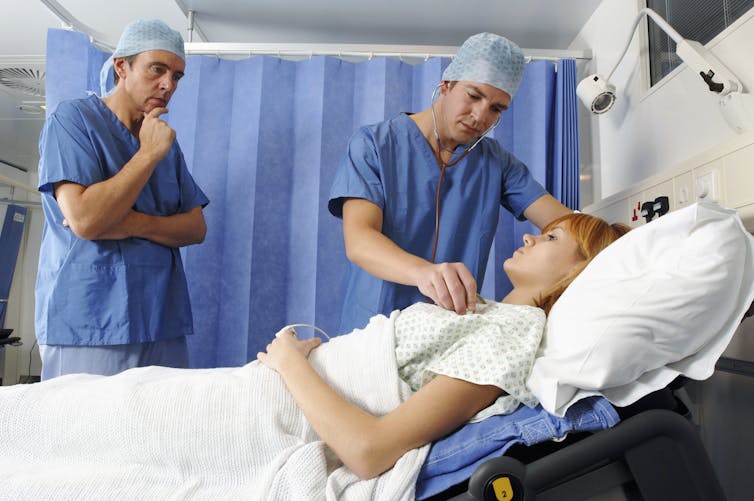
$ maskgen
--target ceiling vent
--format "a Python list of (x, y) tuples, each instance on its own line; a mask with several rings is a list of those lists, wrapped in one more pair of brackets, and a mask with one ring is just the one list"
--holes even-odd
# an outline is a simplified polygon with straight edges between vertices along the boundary
[(29, 95), (40, 97), (45, 96), (45, 83), (44, 85), (45, 74), (44, 70), (40, 69), (19, 67), (2, 67), (0, 70), (0, 85), (18, 92)]

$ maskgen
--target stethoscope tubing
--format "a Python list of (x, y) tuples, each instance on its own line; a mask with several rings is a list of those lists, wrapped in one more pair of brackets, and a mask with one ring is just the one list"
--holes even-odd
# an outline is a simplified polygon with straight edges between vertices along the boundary
[(435, 227), (434, 238), (430, 262), (434, 263), (436, 258), (437, 247), (439, 239), (440, 223), (441, 201), (442, 187), (446, 169), (455, 165), (468, 155), (486, 135), (494, 129), (499, 122), (499, 118), (469, 147), (449, 163), (444, 162), (441, 157), (442, 145), (439, 135), (434, 108), (435, 100), (438, 91), (443, 83), (439, 83), (432, 92), (430, 108), (433, 120), (434, 135), (437, 142), (437, 148), (436, 159), (440, 166), (440, 174), (436, 191), (435, 222)]

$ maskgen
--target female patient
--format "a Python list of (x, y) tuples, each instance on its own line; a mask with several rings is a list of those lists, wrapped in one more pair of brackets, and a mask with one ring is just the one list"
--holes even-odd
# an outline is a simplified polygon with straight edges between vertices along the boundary
[[(524, 244), (503, 265), (514, 288), (501, 302), (478, 308), (478, 314), (460, 316), (429, 304), (416, 304), (402, 311), (395, 324), (396, 355), (400, 375), (416, 392), (402, 404), (384, 416), (376, 417), (344, 400), (318, 374), (308, 362), (308, 356), (320, 343), (320, 339), (298, 340), (293, 330), (282, 331), (258, 357), (260, 362), (278, 372), (304, 414), (318, 434), (350, 469), (362, 478), (371, 478), (391, 468), (405, 452), (440, 438), (471, 419), (480, 411), (494, 404), (500, 407), (496, 412), (510, 412), (521, 402), (536, 405), (523, 383), (530, 366), (521, 360), (523, 374), (511, 371), (509, 366), (516, 352), (526, 352), (522, 357), (532, 359), (538, 345), (546, 314), (565, 289), (597, 253), (630, 229), (623, 224), (609, 225), (600, 219), (584, 214), (570, 214), (551, 222), (539, 236), (524, 235)], [(498, 353), (484, 331), (495, 324), (506, 348)], [(478, 323), (478, 317), (490, 316), (494, 321)], [(507, 402), (499, 396), (510, 395)], [(492, 348), (492, 357), (486, 354)]]

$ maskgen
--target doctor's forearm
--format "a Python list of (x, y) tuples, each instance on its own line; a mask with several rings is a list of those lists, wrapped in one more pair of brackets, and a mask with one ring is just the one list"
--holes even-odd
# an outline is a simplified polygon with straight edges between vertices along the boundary
[(145, 239), (169, 247), (180, 247), (203, 242), (206, 232), (206, 226), (201, 207), (197, 207), (185, 213), (168, 216), (154, 216), (134, 211), (130, 211), (123, 220), (106, 231), (98, 235), (96, 239), (111, 240), (133, 237)]
[(200, 243), (204, 240), (206, 233), (206, 226), (201, 207), (196, 207), (188, 212), (169, 216), (155, 216), (137, 213), (140, 223), (135, 229), (133, 236), (146, 239), (159, 244), (171, 247), (180, 247)]
[(69, 226), (80, 238), (92, 240), (122, 222), (131, 210), (139, 194), (152, 174), (157, 163), (154, 158), (146, 154), (137, 153), (116, 175), (111, 178), (85, 187), (74, 183), (61, 183), (56, 185), (55, 196)]
[(545, 194), (533, 202), (524, 212), (524, 216), (532, 223), (536, 226), (541, 229), (554, 220), (559, 217), (572, 213), (572, 210), (564, 206), (550, 194)]
[(362, 268), (369, 273), (384, 280), (405, 285), (418, 286), (417, 276), (422, 268), (432, 264), (428, 261), (405, 251), (380, 232), (372, 230), (365, 230), (353, 235), (346, 235), (346, 250), (348, 259)]

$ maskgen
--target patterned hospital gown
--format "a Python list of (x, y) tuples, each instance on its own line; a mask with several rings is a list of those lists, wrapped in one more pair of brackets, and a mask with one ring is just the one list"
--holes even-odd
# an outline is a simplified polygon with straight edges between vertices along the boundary
[(417, 303), (403, 310), (396, 320), (395, 326), (396, 354), (399, 376), (415, 391), (439, 374), (483, 385), (495, 385), (507, 392), (493, 404), (476, 415), (473, 420), (480, 420), (495, 414), (507, 414), (516, 409), (521, 402), (532, 408), (539, 402), (524, 384), (532, 366), (542, 335), (545, 323), (545, 314), (540, 308), (491, 302), (487, 304), (477, 304), (477, 313), (460, 315), (431, 304)]

